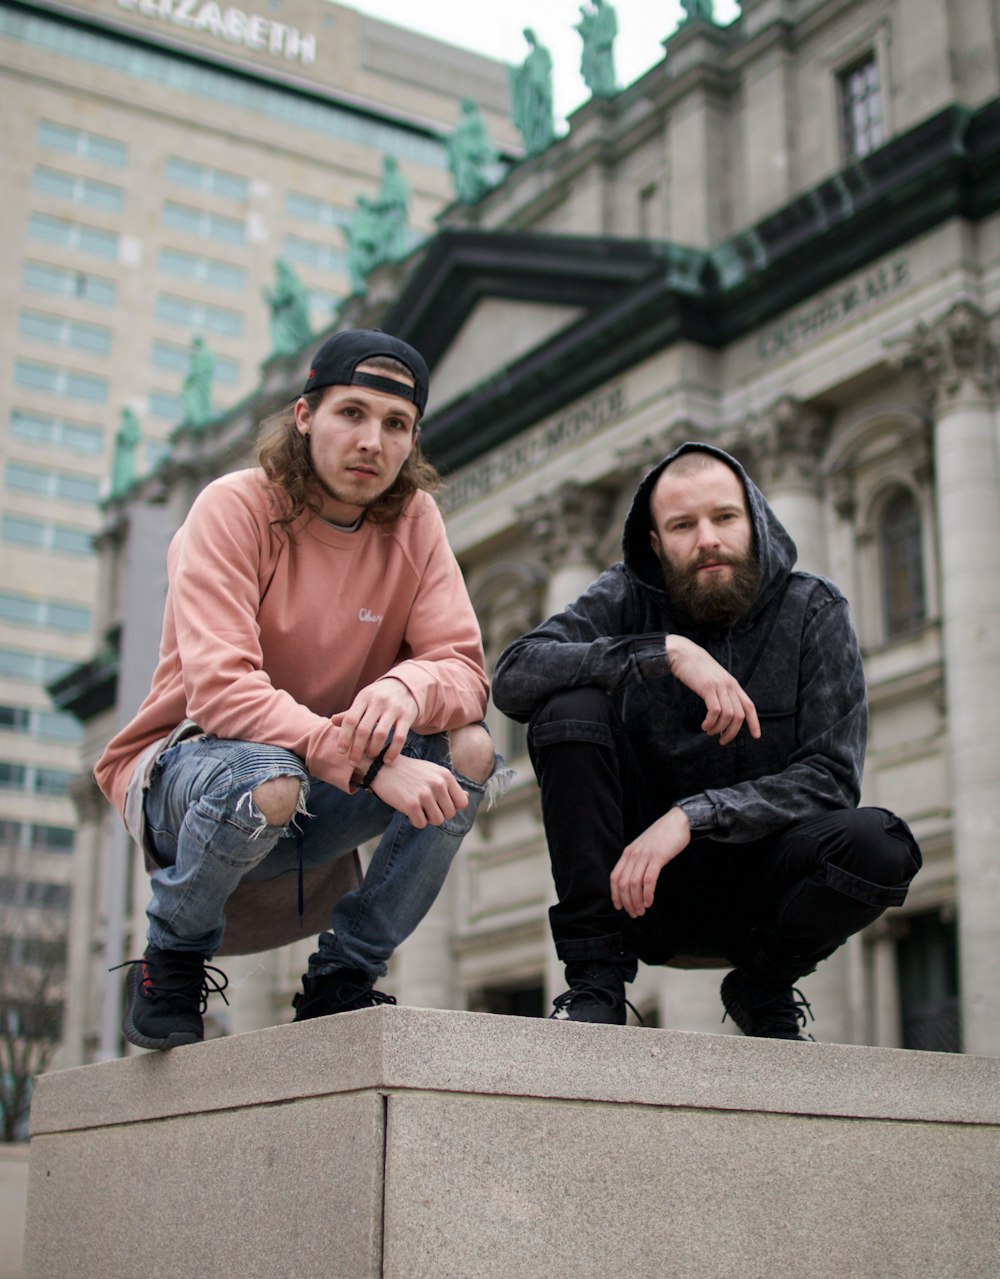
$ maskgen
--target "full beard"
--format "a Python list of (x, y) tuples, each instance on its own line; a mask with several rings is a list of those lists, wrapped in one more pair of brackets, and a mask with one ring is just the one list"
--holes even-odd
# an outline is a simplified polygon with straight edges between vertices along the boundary
[[(675, 606), (698, 625), (713, 627), (728, 626), (746, 614), (756, 598), (760, 581), (760, 567), (754, 554), (724, 557), (715, 554), (701, 558), (695, 565), (682, 568), (674, 566), (664, 557), (660, 557), (666, 590)], [(701, 574), (698, 568), (707, 563), (724, 563), (732, 566), (729, 575)]]

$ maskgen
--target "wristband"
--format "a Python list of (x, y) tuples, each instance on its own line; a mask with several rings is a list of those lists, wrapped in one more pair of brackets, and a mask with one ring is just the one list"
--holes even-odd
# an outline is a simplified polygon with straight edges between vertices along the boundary
[(359, 783), (361, 789), (371, 792), (373, 782), (384, 762), (385, 753), (388, 748), (388, 744), (372, 762), (364, 776)]

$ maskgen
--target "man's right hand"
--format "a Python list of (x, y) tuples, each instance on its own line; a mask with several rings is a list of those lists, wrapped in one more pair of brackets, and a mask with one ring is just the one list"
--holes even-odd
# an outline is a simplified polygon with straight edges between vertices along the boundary
[(666, 653), (672, 674), (704, 701), (707, 714), (701, 725), (702, 730), (711, 735), (719, 735), (719, 745), (725, 745), (734, 740), (745, 722), (752, 738), (758, 739), (762, 735), (755, 705), (735, 678), (704, 649), (685, 637), (671, 634), (666, 639)]
[(386, 761), (379, 770), (371, 785), (372, 791), (387, 804), (408, 818), (413, 828), (422, 829), (429, 825), (440, 826), (468, 805), (468, 796), (452, 773), (446, 768), (432, 762), (401, 755), (392, 762)]

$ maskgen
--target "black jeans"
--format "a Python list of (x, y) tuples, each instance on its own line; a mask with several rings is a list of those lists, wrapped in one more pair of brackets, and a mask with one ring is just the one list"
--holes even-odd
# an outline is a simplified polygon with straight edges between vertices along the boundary
[(529, 730), (529, 752), (540, 785), (543, 817), (558, 898), (549, 918), (557, 952), (562, 961), (619, 957), (628, 977), (634, 976), (637, 958), (648, 964), (710, 960), (748, 967), (763, 979), (795, 981), (890, 907), (900, 905), (921, 863), (921, 853), (906, 823), (878, 807), (827, 812), (753, 842), (734, 844), (698, 837), (660, 873), (652, 908), (636, 921), (612, 907), (609, 876), (625, 847), (669, 807), (670, 802), (656, 796), (609, 696), (594, 688), (580, 688), (554, 694), (533, 716)]

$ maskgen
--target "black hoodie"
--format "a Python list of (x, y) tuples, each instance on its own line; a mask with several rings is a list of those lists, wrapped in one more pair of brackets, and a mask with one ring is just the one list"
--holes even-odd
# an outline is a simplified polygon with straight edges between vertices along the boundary
[[(640, 483), (624, 526), (623, 561), (604, 571), (578, 600), (508, 647), (497, 664), (493, 685), (494, 702), (508, 716), (524, 722), (555, 692), (569, 687), (594, 686), (612, 694), (639, 755), (661, 779), (662, 810), (680, 803), (695, 834), (732, 842), (750, 842), (810, 816), (858, 805), (867, 729), (867, 700), (861, 660), (845, 597), (831, 581), (793, 569), (797, 547), (737, 460), (714, 446), (688, 442), (666, 457)], [(731, 467), (745, 487), (761, 574), (757, 596), (748, 613), (728, 627), (700, 628), (674, 609), (650, 540), (649, 496), (662, 470), (681, 452), (704, 450)], [(762, 737), (755, 742), (746, 727), (725, 747), (701, 730), (705, 703), (671, 674), (664, 645), (668, 634), (684, 635), (703, 647), (740, 682), (758, 710)]]

